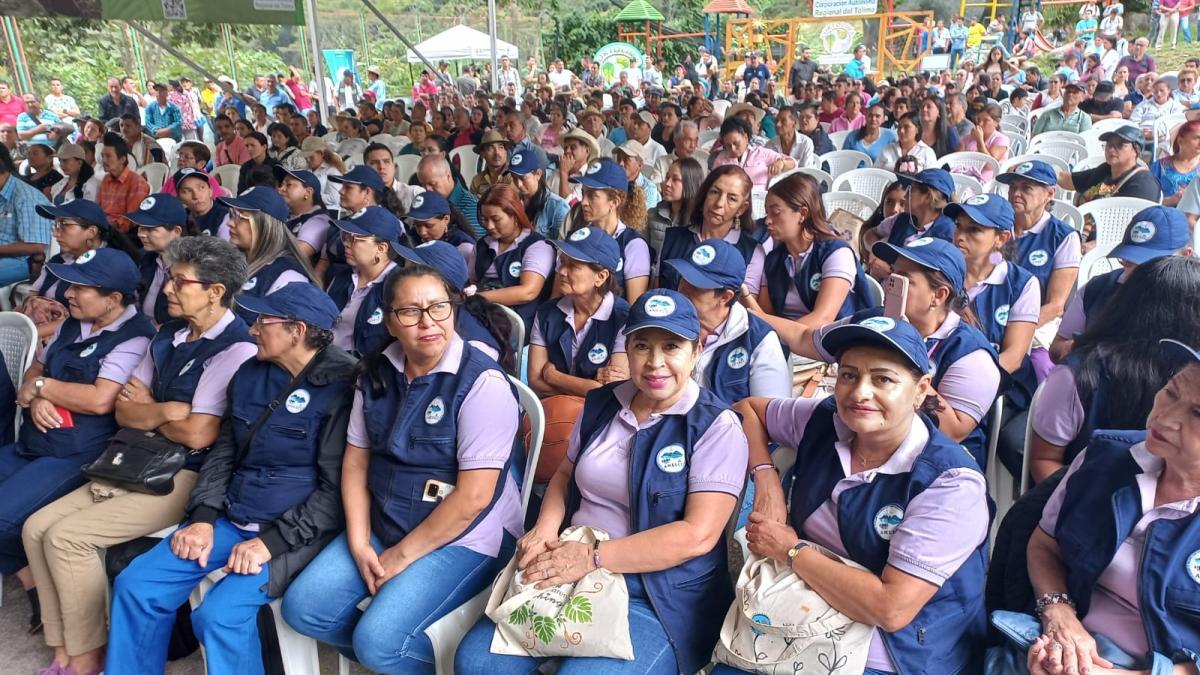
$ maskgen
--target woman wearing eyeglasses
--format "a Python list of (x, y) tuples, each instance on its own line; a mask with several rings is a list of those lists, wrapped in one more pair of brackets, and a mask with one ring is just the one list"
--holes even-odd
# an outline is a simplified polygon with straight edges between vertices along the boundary
[[(386, 325), (394, 341), (380, 353), (368, 355), (357, 368), (358, 385), (347, 433), (341, 485), (347, 529), (314, 560), (284, 598), (283, 616), (299, 632), (332, 645), (376, 673), (433, 672), (434, 653), (425, 628), (487, 587), (511, 555), (522, 529), (519, 487), (511, 470), (522, 454), (516, 442), (519, 411), (514, 392), (499, 365), (467, 342), (455, 330), (455, 317), (462, 303), (462, 295), (434, 269), (413, 263), (390, 275), (385, 289)], [(365, 611), (356, 607), (367, 597), (374, 597)]]
[(220, 569), (228, 574), (206, 593), (201, 605), (192, 612), (192, 625), (203, 647), (210, 673), (263, 673), (256, 617), (261, 606), (282, 595), (288, 585), (335, 535), (343, 523), (338, 489), (346, 427), (354, 390), (352, 356), (330, 344), (337, 307), (319, 288), (307, 283), (291, 283), (267, 296), (237, 296), (237, 303), (256, 318), (249, 331), (257, 341), (256, 358), (245, 361), (233, 375), (228, 388), (226, 412), (185, 507), (186, 523), (132, 563), (117, 578), (112, 594), (111, 631), (104, 670), (111, 673), (162, 673), (176, 610), (205, 576)]
[(150, 347), (118, 395), (115, 405), (116, 422), (123, 428), (152, 432), (196, 451), (174, 478), (174, 491), (162, 496), (116, 490), (100, 483), (90, 482), (38, 511), (26, 523), (23, 532), (24, 547), (37, 589), (47, 645), (56, 651), (50, 667), (82, 674), (103, 671), (107, 582), (103, 550), (179, 523), (209, 448), (216, 442), (222, 415), (226, 412), (226, 387), (237, 368), (257, 351), (245, 325), (230, 308), (236, 291), (245, 280), (245, 263), (232, 244), (215, 237), (188, 237), (167, 246), (163, 257), (168, 260), (163, 288), (169, 319), (150, 342)]

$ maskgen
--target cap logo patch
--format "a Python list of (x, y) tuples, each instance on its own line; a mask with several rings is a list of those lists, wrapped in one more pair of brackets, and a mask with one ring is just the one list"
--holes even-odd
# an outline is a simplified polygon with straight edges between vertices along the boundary
[(599, 365), (605, 362), (608, 357), (608, 351), (605, 345), (597, 343), (588, 352), (587, 357), (590, 362), (595, 365)]
[(433, 246), (438, 240), (432, 240), (418, 244), (416, 248), (425, 248)]
[(589, 175), (595, 174), (601, 170), (602, 166), (599, 162), (591, 164), (586, 171), (586, 174)]
[(874, 528), (878, 536), (885, 541), (889, 541), (897, 530), (903, 519), (904, 515), (903, 509), (898, 504), (889, 504), (880, 509), (874, 517)]
[(424, 203), (424, 195), (417, 195), (413, 200), (412, 204), (412, 208), (415, 209), (422, 207)]
[(933, 242), (935, 238), (929, 237), (921, 237), (906, 244), (905, 246), (909, 248), (915, 248), (925, 246)]
[(257, 277), (252, 277), (243, 284), (242, 289), (244, 291), (249, 291), (255, 288), (257, 281)]
[(88, 262), (94, 258), (96, 254), (96, 249), (92, 249), (87, 251), (82, 254), (76, 259), (75, 264), (83, 264)]
[(1044, 249), (1037, 249), (1029, 253), (1027, 259), (1030, 264), (1036, 267), (1040, 267), (1049, 262), (1049, 254)]
[(285, 404), (285, 408), (289, 413), (296, 414), (305, 410), (311, 399), (310, 393), (304, 389), (297, 389), (290, 394), (286, 400)]
[(971, 197), (965, 201), (966, 205), (974, 206), (978, 206), (982, 205), (987, 204), (989, 200), (989, 196), (985, 194), (979, 194)]
[(661, 448), (656, 455), (656, 463), (661, 470), (668, 473), (679, 473), (686, 467), (686, 461), (683, 446), (678, 444), (674, 444)]
[(89, 356), (95, 352), (98, 346), (95, 342), (81, 351), (80, 356), (85, 358)]
[(443, 419), (445, 412), (445, 403), (441, 397), (435, 397), (428, 405), (424, 415), (424, 420), (427, 425), (431, 425), (436, 424)]
[(1010, 305), (1006, 304), (996, 308), (994, 315), (995, 321), (1002, 326), (1007, 326), (1010, 309)]
[(520, 165), (523, 161), (524, 158), (522, 153), (517, 153), (512, 156), (511, 163), (514, 166)]
[(1187, 557), (1186, 566), (1188, 574), (1195, 583), (1200, 584), (1200, 548)]
[(1032, 162), (1023, 162), (1015, 168), (1018, 173), (1026, 173), (1033, 170), (1034, 166)]
[(180, 370), (178, 373), (180, 376), (189, 371), (195, 363), (195, 358), (187, 362)]
[(715, 249), (710, 245), (702, 245), (696, 249), (692, 254), (691, 259), (694, 264), (701, 266), (706, 266), (715, 260)]
[(744, 368), (747, 364), (749, 359), (749, 355), (746, 349), (742, 347), (738, 347), (731, 351), (727, 358), (727, 363), (729, 367), (736, 370)]
[(661, 318), (673, 314), (676, 308), (676, 303), (671, 297), (664, 295), (654, 295), (647, 299), (645, 303), (645, 311), (647, 315), (653, 318)]
[(871, 317), (860, 322), (859, 325), (881, 333), (889, 331), (895, 328), (896, 324), (892, 318), (886, 317)]
[(623, 270), (623, 258), (619, 258), (618, 261), (615, 271), (619, 273)]
[(148, 211), (154, 208), (156, 204), (156, 198), (152, 197), (145, 197), (139, 205), (139, 210), (144, 211)]
[(508, 272), (511, 277), (519, 277), (522, 271), (522, 262), (518, 260), (511, 263), (508, 268)]
[(590, 235), (590, 230), (587, 226), (574, 231), (569, 237), (569, 240), (576, 242), (586, 240)]
[(378, 325), (382, 323), (383, 319), (383, 313), (382, 308), (376, 308), (372, 313), (367, 320), (368, 325)]
[(1152, 223), (1148, 221), (1140, 221), (1132, 226), (1130, 230), (1130, 242), (1140, 244), (1150, 241), (1156, 235), (1156, 226)]

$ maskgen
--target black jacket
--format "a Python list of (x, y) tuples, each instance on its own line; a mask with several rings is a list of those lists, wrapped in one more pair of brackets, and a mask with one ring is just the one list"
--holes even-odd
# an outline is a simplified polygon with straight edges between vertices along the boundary
[[(285, 513), (275, 522), (261, 530), (259, 537), (270, 551), (268, 596), (280, 597), (289, 584), (304, 568), (345, 526), (340, 490), (341, 470), (346, 441), (346, 433), (353, 397), (353, 387), (348, 387), (345, 395), (331, 410), (329, 419), (321, 433), (317, 460), (318, 470), (318, 486), (308, 499)], [(245, 451), (233, 441), (230, 405), (221, 423), (219, 435), (201, 469), (198, 481), (189, 499), (186, 510), (190, 522), (213, 523), (224, 514), (224, 504), (228, 485)], [(303, 381), (317, 386), (352, 379), (355, 361), (348, 353), (330, 345), (316, 356), (320, 360), (310, 368)]]
[(103, 122), (107, 123), (111, 119), (118, 118), (125, 114), (131, 114), (140, 118), (140, 110), (137, 101), (128, 95), (122, 94), (120, 104), (113, 100), (111, 94), (107, 93), (99, 99), (98, 104), (99, 119)]

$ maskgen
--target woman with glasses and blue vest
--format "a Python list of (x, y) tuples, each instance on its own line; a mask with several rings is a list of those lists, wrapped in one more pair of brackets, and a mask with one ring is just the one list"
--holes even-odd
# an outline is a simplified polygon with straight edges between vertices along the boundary
[[(926, 237), (901, 246), (879, 241), (873, 248), (874, 255), (892, 266), (894, 274), (908, 279), (907, 299), (901, 317), (912, 324), (924, 338), (929, 357), (934, 366), (932, 385), (940, 406), (937, 417), (940, 430), (968, 449), (982, 468), (986, 463), (986, 436), (981, 424), (992, 406), (1003, 380), (997, 354), (987, 337), (983, 334), (965, 291), (965, 264), (963, 254), (948, 241)], [(791, 345), (794, 350), (806, 357), (832, 362), (833, 356), (821, 348), (821, 336), (834, 326), (883, 313), (881, 307), (858, 312), (850, 319), (844, 319), (811, 332), (812, 339), (805, 338)]]
[[(356, 371), (359, 382), (347, 431), (342, 486), (347, 528), (298, 579), (284, 600), (283, 616), (298, 632), (330, 644), (373, 671), (388, 673), (433, 672), (434, 652), (425, 628), (487, 587), (507, 561), (522, 530), (519, 485), (523, 452), (516, 438), (520, 411), (513, 388), (496, 362), (468, 344), (454, 329), (462, 295), (431, 267), (410, 264), (390, 275), (386, 286), (387, 328), (394, 340), (384, 350), (367, 356)], [(356, 606), (367, 597), (374, 598), (364, 611)]]
[(1176, 372), (1156, 394), (1146, 419), (1135, 431), (1096, 431), (1057, 485), (1028, 544), (1028, 569), (1036, 603), (1036, 616), (996, 611), (991, 620), (1012, 638), (1007, 657), (989, 673), (1150, 673), (1157, 675), (1196, 673), (1200, 667), (1200, 624), (1196, 617), (1197, 597), (1200, 593), (1200, 471), (1200, 352), (1173, 340), (1163, 340), (1157, 350), (1172, 360)]
[[(248, 277), (238, 295), (245, 297), (263, 297), (291, 283), (316, 283), (317, 279), (303, 252), (286, 224), (289, 212), (287, 204), (276, 190), (261, 186), (250, 189), (236, 197), (223, 197), (218, 200), (230, 209), (229, 219), (230, 241), (247, 257)], [(248, 324), (254, 320), (254, 315), (239, 302), (235, 310)]]
[(123, 252), (107, 247), (86, 251), (71, 263), (50, 263), (45, 267), (67, 287), (64, 296), (71, 313), (24, 375), (15, 402), (25, 409), (17, 442), (0, 448), (0, 575), (19, 574), (33, 604), (35, 618), (30, 627), (36, 629), (41, 625), (21, 538), (22, 525), (33, 512), (81, 486), (87, 480), (79, 468), (97, 459), (119, 427), (113, 411), (116, 399), (145, 354), (155, 328), (134, 306), (139, 277), (136, 264)]
[[(141, 243), (144, 252), (139, 267), (141, 278), (138, 291), (138, 307), (157, 327), (170, 320), (169, 303), (165, 290), (166, 279), (170, 276), (169, 266), (163, 254), (171, 243), (183, 237), (187, 221), (187, 212), (182, 203), (176, 196), (158, 192), (143, 200), (136, 211), (125, 215), (137, 228), (137, 236)], [(238, 289), (229, 289), (231, 296)]]
[(522, 317), (527, 328), (531, 327), (536, 309), (551, 296), (555, 255), (553, 247), (543, 236), (534, 231), (515, 188), (510, 185), (501, 184), (490, 187), (478, 204), (480, 220), (488, 234), (478, 241), (469, 267), (472, 271), (471, 281), (479, 287), (481, 295), (487, 300), (509, 307)]
[(343, 526), (338, 484), (354, 387), (352, 356), (330, 344), (337, 307), (319, 288), (307, 283), (291, 283), (264, 297), (239, 295), (236, 301), (257, 318), (250, 331), (257, 341), (257, 358), (245, 361), (232, 377), (217, 439), (201, 467), (199, 477), (185, 508), (186, 520), (176, 531), (130, 564), (116, 579), (112, 596), (111, 627), (105, 670), (114, 673), (162, 673), (177, 608), (186, 601), (198, 583), (215, 570), (226, 572), (191, 614), (192, 626), (203, 648), (210, 673), (264, 673), (257, 619), (260, 607), (277, 598)]
[[(751, 398), (736, 405), (750, 442), (751, 474), (760, 497), (746, 529), (750, 551), (783, 563), (833, 608), (862, 623), (874, 626), (865, 674), (978, 672), (986, 633), (984, 597), (990, 515), (985, 477), (960, 444), (939, 430), (934, 411), (938, 405), (931, 377), (936, 367), (927, 354), (926, 339), (906, 321), (876, 316), (840, 324), (821, 335), (822, 350), (836, 358), (839, 369), (831, 398)], [(796, 448), (796, 463), (782, 483), (768, 452), (768, 441)], [(807, 544), (812, 541), (866, 568), (861, 570), (831, 559)], [(719, 665), (713, 674), (730, 674), (736, 670)]]
[(785, 342), (802, 326), (813, 329), (877, 304), (868, 294), (871, 287), (849, 244), (837, 236), (827, 222), (820, 185), (813, 177), (793, 173), (768, 189), (766, 200), (766, 227), (775, 245), (765, 258), (757, 295), (747, 295), (743, 300), (750, 311), (780, 333)]
[[(745, 284), (751, 294), (757, 295), (760, 290), (760, 283), (767, 248), (774, 242), (762, 240), (764, 233), (755, 229), (751, 206), (752, 182), (744, 170), (738, 165), (725, 165), (714, 169), (703, 179), (692, 206), (688, 226), (668, 228), (663, 242), (660, 260), (687, 259), (698, 244), (709, 239), (721, 239), (736, 247), (744, 259), (747, 269)], [(679, 276), (671, 266), (659, 265), (658, 282), (662, 288), (679, 289)]]
[(928, 168), (914, 175), (900, 175), (897, 180), (907, 189), (907, 208), (903, 213), (884, 219), (875, 230), (870, 242), (882, 240), (897, 246), (905, 245), (916, 239), (928, 237), (951, 241), (954, 234), (955, 222), (943, 214), (943, 209), (954, 201), (955, 185), (949, 172), (940, 168)]
[[(1137, 428), (1148, 413), (1154, 396), (1171, 375), (1171, 363), (1155, 345), (1163, 337), (1191, 344), (1200, 344), (1200, 260), (1169, 254), (1138, 266), (1073, 343), (1075, 347), (1062, 364), (1055, 366), (1041, 385), (1039, 404), (1031, 411), (1033, 435), (1030, 440), (1029, 473), (1036, 483), (1075, 460), (1095, 428)], [(1019, 476), (1019, 457), (1004, 458)], [(1122, 246), (1122, 255), (1135, 255)]]
[(627, 201), (635, 196), (630, 192), (631, 184), (624, 169), (614, 160), (603, 158), (590, 163), (581, 175), (571, 177), (569, 182), (579, 184), (582, 189), (580, 212), (587, 226), (601, 230), (613, 237), (620, 244), (621, 257), (615, 273), (616, 287), (628, 302), (632, 303), (649, 288), (653, 262), (653, 256), (648, 242), (640, 232), (625, 224), (620, 215)]
[(1185, 214), (1177, 209), (1154, 205), (1143, 210), (1133, 217), (1119, 245), (1109, 256), (1118, 260), (1120, 268), (1093, 277), (1077, 290), (1067, 305), (1050, 350), (1050, 355), (1057, 362), (1063, 361), (1073, 348), (1074, 339), (1081, 334), (1137, 266), (1167, 255), (1193, 256), (1191, 227)]
[[(524, 578), (542, 588), (575, 582), (598, 566), (623, 576), (629, 592), (629, 631), (635, 657), (632, 662), (600, 657), (561, 659), (558, 673), (659, 674), (696, 673), (709, 662), (723, 616), (733, 597), (729, 584), (724, 532), (745, 482), (746, 439), (732, 410), (711, 392), (698, 386), (691, 376), (700, 356), (700, 323), (690, 302), (676, 291), (654, 288), (631, 306), (624, 331), (631, 375), (629, 379), (590, 391), (569, 443), (566, 457), (549, 483), (535, 527), (518, 542), (517, 564)], [(458, 648), (454, 671), (466, 675), (536, 671), (539, 659), (489, 653), (495, 625), (485, 617), (473, 627)], [(585, 525), (604, 530), (611, 537), (597, 547), (576, 543), (557, 544), (563, 527)]]
[[(102, 483), (90, 482), (38, 511), (26, 521), (22, 539), (37, 588), (47, 645), (56, 651), (49, 669), (88, 674), (101, 671), (108, 633), (104, 550), (179, 523), (208, 451), (217, 440), (221, 419), (227, 409), (227, 385), (241, 364), (255, 356), (256, 348), (246, 326), (231, 309), (234, 293), (245, 280), (245, 260), (231, 243), (215, 237), (188, 237), (173, 242), (162, 252), (167, 265), (167, 278), (163, 285), (169, 317), (151, 341), (148, 350), (117, 397), (115, 405), (116, 422), (123, 428), (155, 433), (192, 451), (185, 466), (173, 477), (173, 489), (164, 496), (115, 489)], [(137, 219), (161, 214), (156, 206), (129, 215), (144, 228), (149, 227)]]
[(396, 266), (392, 252), (402, 232), (401, 222), (386, 209), (375, 208), (364, 211), (358, 218), (335, 221), (340, 232), (348, 266), (333, 277), (327, 289), (328, 293), (341, 310), (333, 328), (334, 340), (333, 344), (353, 354), (360, 355), (372, 352), (389, 338), (384, 320), (383, 292), (387, 276)]
[(411, 207), (406, 216), (407, 222), (412, 231), (413, 246), (428, 242), (441, 241), (453, 246), (459, 251), (465, 261), (473, 260), (477, 242), (471, 235), (454, 225), (451, 219), (452, 209), (447, 199), (435, 191), (425, 191), (413, 197)]

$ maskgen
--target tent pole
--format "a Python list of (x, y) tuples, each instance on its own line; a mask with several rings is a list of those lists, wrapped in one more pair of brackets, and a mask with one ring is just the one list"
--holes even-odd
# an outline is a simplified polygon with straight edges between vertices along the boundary
[(311, 52), (311, 62), (315, 76), (316, 90), (315, 94), (319, 102), (319, 117), (323, 124), (328, 124), (328, 114), (330, 103), (328, 99), (329, 93), (325, 85), (324, 63), (319, 43), (315, 0), (305, 0), (304, 4), (305, 14), (305, 30), (308, 37), (307, 44)]
[[(448, 76), (440, 73), (435, 65), (426, 58), (416, 47), (375, 5), (371, 0), (360, 0), (379, 20), (384, 26), (400, 39), (402, 43), (420, 59), (436, 77), (440, 77), (449, 85), (454, 86)], [(308, 0), (311, 3), (316, 0)]]
[(496, 7), (495, 0), (488, 0), (488, 25), (490, 41), (491, 81), (491, 91), (495, 92), (498, 88), (498, 59), (496, 37), (497, 30), (496, 19)]

